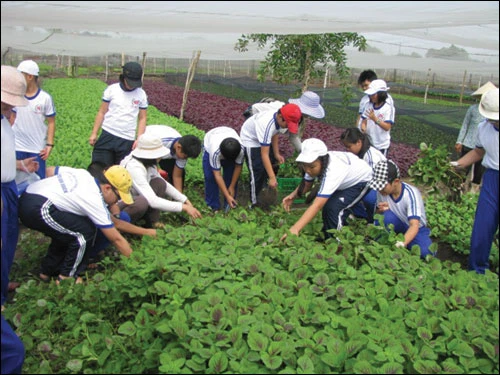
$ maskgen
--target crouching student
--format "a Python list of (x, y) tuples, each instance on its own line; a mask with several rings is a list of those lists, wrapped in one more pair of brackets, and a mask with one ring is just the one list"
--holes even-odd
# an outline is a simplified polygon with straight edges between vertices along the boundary
[[(340, 230), (346, 223), (347, 218), (350, 214), (354, 214), (353, 207), (362, 204), (362, 199), (368, 190), (368, 184), (372, 177), (372, 170), (366, 162), (350, 152), (328, 151), (324, 142), (315, 138), (309, 138), (302, 143), (302, 150), (295, 162), (301, 163), (305, 174), (302, 183), (289, 195), (283, 198), (282, 203), (284, 209), (289, 212), (294, 199), (309, 191), (315, 178), (320, 181), (320, 187), (314, 200), (301, 217), (289, 230), (291, 234), (297, 235), (315, 216), (322, 209), (323, 226), (322, 230), (326, 239), (333, 236), (328, 231), (332, 229)], [(281, 237), (281, 241), (287, 238), (287, 233)]]
[(422, 259), (429, 255), (436, 256), (430, 249), (432, 242), (430, 238), (430, 230), (427, 226), (426, 214), (423, 200), (420, 191), (415, 187), (400, 180), (400, 174), (399, 169), (395, 163), (389, 159), (385, 161), (380, 161), (374, 168), (373, 178), (368, 185), (377, 192), (377, 208), (376, 213), (383, 214), (385, 227), (388, 228), (392, 224), (396, 233), (400, 234), (404, 234), (404, 241), (398, 241), (395, 246), (411, 249), (413, 245), (418, 245), (420, 249), (420, 255)]
[(132, 184), (131, 175), (121, 166), (112, 166), (96, 178), (84, 169), (65, 168), (56, 175), (30, 184), (19, 200), (19, 216), (21, 221), (26, 227), (43, 233), (52, 239), (46, 255), (42, 260), (40, 278), (45, 281), (49, 281), (51, 277), (57, 277), (58, 281), (68, 278), (75, 278), (78, 283), (82, 282), (80, 275), (85, 271), (88, 261), (89, 250), (94, 242), (98, 227), (106, 237), (124, 256), (129, 257), (132, 252), (131, 246), (115, 227), (107, 207), (113, 205), (120, 199), (130, 204), (134, 203), (130, 191)]
[[(161, 212), (186, 212), (192, 219), (197, 219), (202, 217), (201, 213), (192, 204), (185, 195), (180, 192), (171, 184), (162, 178), (158, 170), (158, 163), (160, 159), (170, 154), (170, 152), (162, 143), (161, 139), (147, 132), (139, 137), (136, 148), (126, 157), (122, 160), (121, 165), (129, 171), (133, 182), (132, 193), (134, 201), (132, 205), (124, 201), (119, 203), (120, 209), (129, 215), (133, 224), (142, 219), (146, 222), (145, 226), (160, 228), (163, 226), (159, 221)], [(167, 199), (169, 196), (172, 200)]]
[[(371, 145), (367, 136), (358, 128), (348, 128), (340, 135), (340, 140), (346, 148), (346, 149), (367, 162), (372, 169), (379, 161), (386, 160), (386, 157), (378, 150)], [(360, 207), (360, 209), (355, 210), (355, 215), (358, 217), (366, 218), (369, 223), (373, 223), (373, 216), (375, 212), (377, 195), (377, 191), (370, 189), (363, 199), (364, 207)]]
[(167, 181), (175, 187), (178, 191), (182, 193), (185, 186), (186, 166), (189, 159), (195, 159), (199, 156), (202, 147), (200, 139), (194, 135), (186, 135), (182, 136), (176, 129), (166, 125), (148, 125), (144, 133), (161, 139), (162, 143), (170, 152), (159, 160), (158, 164), (162, 170), (166, 172)]
[(236, 198), (238, 181), (241, 174), (244, 157), (244, 151), (242, 147), (240, 138), (235, 130), (224, 126), (220, 126), (207, 132), (204, 138), (203, 168), (205, 180), (205, 201), (210, 208), (214, 211), (220, 210), (220, 191), (223, 194), (226, 208), (234, 208), (238, 205)]
[[(119, 210), (118, 203), (108, 206), (111, 216), (111, 218), (115, 226), (120, 232), (134, 235), (155, 237), (157, 233), (156, 229), (149, 228), (145, 228), (132, 224), (130, 216), (125, 212)], [(96, 260), (105, 249), (111, 245), (111, 243), (101, 230), (98, 230), (93, 246), (89, 250), (89, 260)], [(101, 162), (95, 161), (88, 166), (87, 171), (97, 179), (107, 169), (105, 164)], [(70, 167), (60, 166), (52, 166), (46, 168), (46, 176), (49, 177), (59, 173)]]

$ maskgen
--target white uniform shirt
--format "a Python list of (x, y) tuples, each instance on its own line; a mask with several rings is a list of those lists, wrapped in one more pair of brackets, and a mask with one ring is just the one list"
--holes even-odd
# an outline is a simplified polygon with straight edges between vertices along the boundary
[(376, 164), (380, 161), (385, 161), (386, 157), (377, 149), (372, 146), (370, 146), (368, 150), (366, 152), (363, 157), (363, 161), (364, 159), (372, 169), (373, 169)]
[(174, 212), (182, 212), (182, 205), (188, 199), (185, 195), (181, 193), (173, 186), (166, 181), (166, 195), (175, 200), (175, 202), (157, 196), (150, 185), (150, 180), (156, 177), (162, 178), (161, 177), (156, 166), (152, 166), (147, 168), (130, 154), (121, 161), (120, 165), (126, 168), (130, 174), (133, 182), (131, 192), (133, 196), (141, 195), (146, 199), (150, 207), (163, 211)]
[(187, 166), (187, 159), (181, 159), (177, 157), (173, 148), (174, 143), (182, 136), (177, 130), (169, 126), (165, 125), (148, 125), (146, 128), (145, 133), (150, 134), (158, 138), (160, 138), (163, 144), (170, 152), (167, 156), (163, 157), (163, 159), (175, 159), (175, 164), (178, 168), (183, 169)]
[[(252, 113), (254, 114), (268, 110), (274, 110), (276, 113), (283, 106), (287, 103), (280, 101), (274, 101), (269, 103), (256, 103), (252, 105)], [(286, 133), (288, 136), (290, 142), (298, 153), (300, 153), (302, 144), (299, 134), (293, 134), (287, 131)], [(300, 127), (300, 122), (299, 125)]]
[(16, 113), (16, 119), (13, 125), (13, 130), (16, 136), (16, 151), (21, 151), (25, 152), (38, 153), (45, 148), (47, 140), (47, 125), (45, 121), (47, 117), (52, 117), (56, 115), (55, 107), (51, 95), (39, 88), (36, 94), (31, 97), (25, 96), (28, 101), (28, 106), (16, 107), (12, 110)]
[[(239, 136), (235, 130), (229, 127), (222, 126), (210, 130), (205, 134), (204, 141), (204, 150), (208, 153), (209, 157), (209, 162), (212, 169), (217, 170), (221, 170), (221, 160), (225, 158), (221, 155), (220, 146), (222, 141), (228, 138), (235, 138), (241, 145), (241, 140)], [(242, 165), (244, 161), (244, 152), (243, 147), (235, 160), (235, 164)]]
[[(356, 155), (350, 152), (333, 151), (329, 151), (329, 163), (326, 171), (320, 185), (317, 196), (319, 197), (328, 198), (337, 190), (344, 190), (362, 182), (369, 182), (372, 178), (373, 171), (371, 167), (363, 160)], [(304, 177), (307, 181), (313, 181), (314, 179), (306, 173)]]
[(424, 203), (420, 191), (415, 187), (406, 183), (402, 183), (402, 192), (399, 198), (396, 200), (390, 195), (384, 196), (377, 192), (377, 203), (384, 202), (388, 202), (389, 208), (402, 222), (408, 225), (410, 219), (419, 219), (419, 227), (423, 227), (427, 225)]
[(366, 132), (370, 140), (371, 145), (380, 150), (389, 148), (391, 139), (390, 132), (383, 129), (368, 117), (367, 112), (369, 109), (373, 109), (377, 118), (384, 122), (390, 123), (392, 125), (394, 124), (395, 114), (395, 108), (386, 102), (380, 107), (375, 107), (373, 103), (370, 102), (365, 108), (365, 112), (361, 116), (362, 119), (367, 119), (367, 123)]
[[(369, 96), (370, 95), (366, 94), (361, 98), (359, 105), (358, 113), (360, 114), (360, 120), (359, 118), (358, 129), (359, 127), (360, 129), (362, 120), (361, 116), (364, 112), (366, 107), (370, 102)], [(394, 104), (392, 96), (388, 94), (386, 102), (390, 105), (394, 107)]]
[(272, 102), (266, 103), (260, 103), (260, 102), (252, 104), (252, 114), (254, 114), (265, 111), (269, 110), (273, 110), (276, 112), (283, 106), (287, 103), (285, 103), (277, 100)]
[(499, 169), (499, 130), (494, 127), (487, 119), (478, 125), (476, 147), (480, 148), (484, 148), (486, 152), (483, 158), (482, 164), (485, 168), (489, 168), (498, 171)]
[(140, 109), (147, 109), (148, 105), (147, 96), (145, 92), (142, 88), (137, 88), (131, 91), (125, 91), (120, 87), (120, 83), (115, 83), (107, 87), (104, 92), (102, 101), (109, 103), (109, 108), (104, 117), (102, 128), (113, 135), (128, 140), (135, 140), (136, 136), (136, 130), (138, 122), (138, 117)]
[(276, 134), (278, 134), (280, 128), (276, 121), (276, 110), (267, 110), (256, 114), (247, 119), (242, 126), (240, 133), (241, 141), (243, 146), (253, 148), (264, 146), (270, 146), (272, 137)]
[(26, 192), (43, 196), (50, 200), (59, 210), (87, 217), (99, 228), (110, 228), (114, 226), (106, 203), (103, 198), (98, 181), (86, 170), (67, 167), (59, 167), (56, 175), (38, 181), (31, 184), (26, 188)]
[(7, 118), (1, 115), (1, 182), (4, 183), (10, 182), (14, 180), (16, 176), (16, 165), (15, 142), (15, 135), (11, 125)]

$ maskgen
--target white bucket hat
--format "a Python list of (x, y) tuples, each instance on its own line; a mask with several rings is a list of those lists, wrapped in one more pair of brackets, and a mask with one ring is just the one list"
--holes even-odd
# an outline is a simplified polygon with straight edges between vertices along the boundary
[(311, 163), (318, 159), (321, 156), (327, 155), (328, 151), (327, 147), (325, 143), (319, 139), (315, 138), (311, 138), (303, 141), (302, 143), (301, 152), (296, 159), (296, 162)]
[(287, 102), (298, 105), (302, 113), (310, 116), (316, 118), (320, 119), (325, 116), (325, 112), (323, 108), (320, 103), (320, 97), (315, 93), (311, 91), (305, 91), (300, 98), (296, 99), (290, 98)]
[(17, 70), (22, 73), (26, 73), (35, 76), (39, 76), (39, 67), (37, 63), (35, 61), (31, 60), (24, 60), (18, 65)]
[(24, 106), (28, 105), (28, 101), (25, 97), (26, 90), (27, 86), (26, 81), (23, 75), (15, 68), (11, 66), (1, 65), (1, 101), (10, 105), (15, 106)]
[(369, 85), (368, 89), (364, 91), (365, 94), (372, 95), (378, 92), (383, 91), (387, 91), (390, 89), (387, 85), (385, 81), (380, 79), (377, 79), (372, 81)]
[(479, 107), (479, 111), (482, 116), (488, 119), (498, 121), (499, 119), (499, 89), (497, 88), (487, 92), (482, 95)]
[(476, 91), (471, 94), (471, 96), (481, 96), (485, 93), (496, 88), (496, 86), (490, 81), (489, 81), (483, 85), (476, 90)]
[(162, 158), (166, 156), (170, 153), (169, 149), (165, 147), (162, 143), (161, 139), (150, 134), (143, 133), (139, 138), (137, 145), (135, 149), (131, 153), (134, 157), (144, 159), (155, 159)]

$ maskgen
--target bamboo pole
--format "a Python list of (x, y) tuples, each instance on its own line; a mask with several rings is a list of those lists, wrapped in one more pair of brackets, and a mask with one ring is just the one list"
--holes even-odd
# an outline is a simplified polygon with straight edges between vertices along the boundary
[(198, 62), (200, 57), (201, 51), (198, 50), (196, 56), (194, 56), (194, 51), (193, 54), (193, 58), (190, 65), (187, 76), (184, 90), (183, 99), (181, 107), (179, 119), (183, 121), (184, 110), (187, 103), (187, 98), (189, 90), (190, 85), (194, 77), (194, 76)]
[(462, 83), (460, 94), (459, 101), (460, 104), (462, 104), (464, 91), (465, 87), (465, 82), (467, 74), (467, 70), (465, 70), (464, 73)]

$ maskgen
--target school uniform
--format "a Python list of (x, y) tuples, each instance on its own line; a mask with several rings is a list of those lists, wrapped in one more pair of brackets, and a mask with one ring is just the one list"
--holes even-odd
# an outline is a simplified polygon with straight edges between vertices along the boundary
[(281, 132), (276, 119), (277, 113), (275, 110), (267, 110), (256, 114), (247, 119), (242, 126), (240, 133), (241, 142), (245, 153), (245, 157), (250, 175), (250, 199), (252, 205), (256, 205), (258, 196), (267, 180), (268, 176), (263, 163), (261, 155), (261, 147), (266, 146), (270, 146), (269, 155), (271, 164), (277, 168), (276, 161), (271, 143), (273, 137)]
[(27, 227), (41, 232), (50, 237), (51, 241), (46, 256), (42, 259), (41, 273), (50, 276), (62, 275), (77, 278), (85, 269), (87, 264), (88, 250), (93, 246), (96, 235), (97, 229), (114, 227), (107, 205), (102, 196), (99, 182), (86, 170), (66, 167), (62, 170), (58, 171), (56, 175), (36, 182), (28, 186), (25, 192), (19, 199), (19, 216), (23, 224)]
[(92, 154), (92, 162), (98, 161), (103, 163), (108, 166), (118, 164), (131, 150), (136, 138), (136, 133), (138, 118), (140, 110), (146, 110), (148, 106), (147, 96), (144, 90), (140, 87), (130, 91), (124, 90), (121, 83), (116, 83), (108, 86), (105, 90), (102, 99), (103, 102), (109, 103), (108, 110), (104, 116), (101, 134), (94, 146)]
[[(365, 196), (363, 197), (363, 201), (364, 207), (356, 209), (354, 211), (355, 217), (366, 218), (369, 223), (373, 223), (373, 218), (376, 208), (377, 192), (373, 189), (369, 189)], [(369, 166), (373, 169), (378, 162), (383, 160), (387, 160), (385, 156), (378, 150), (371, 145), (368, 150), (364, 154), (362, 159), (366, 161)]]
[(220, 192), (214, 176), (213, 171), (220, 171), (223, 169), (222, 177), (227, 188), (230, 185), (233, 177), (234, 171), (236, 165), (243, 165), (244, 159), (244, 152), (243, 147), (235, 160), (226, 160), (221, 153), (220, 146), (223, 141), (228, 138), (235, 138), (241, 145), (241, 139), (235, 130), (228, 127), (222, 126), (209, 130), (204, 137), (203, 167), (205, 184), (205, 201), (212, 210), (220, 210)]
[(377, 203), (387, 202), (390, 209), (384, 212), (384, 224), (387, 229), (390, 224), (394, 225), (394, 231), (397, 233), (405, 233), (409, 228), (409, 221), (413, 219), (419, 220), (419, 229), (416, 237), (407, 245), (407, 249), (411, 249), (413, 245), (418, 245), (420, 249), (421, 258), (425, 258), (428, 255), (436, 255), (428, 249), (432, 243), (430, 236), (430, 230), (427, 226), (427, 222), (424, 204), (420, 191), (412, 185), (401, 182), (402, 189), (399, 198), (395, 199), (390, 195), (384, 196), (378, 192), (377, 195)]
[(174, 144), (183, 136), (175, 129), (166, 125), (148, 125), (146, 128), (145, 133), (161, 139), (162, 143), (170, 152), (167, 156), (163, 157), (159, 162), (160, 168), (168, 173), (168, 180), (172, 185), (173, 181), (172, 179), (174, 167), (176, 167), (182, 170), (182, 177), (184, 182), (185, 176), (185, 169), (188, 160), (178, 158), (174, 149)]
[[(358, 112), (360, 116), (358, 126), (359, 129), (361, 129), (362, 115), (364, 114), (366, 106), (370, 103), (370, 99), (368, 94), (364, 94), (359, 103), (359, 107)], [(394, 102), (392, 96), (388, 93), (386, 102), (390, 105), (394, 107)]]
[[(47, 118), (56, 116), (56, 112), (53, 100), (50, 94), (39, 88), (32, 97), (25, 96), (28, 101), (28, 106), (16, 107), (13, 110), (16, 114), (15, 122), (12, 126), (16, 139), (16, 156), (17, 160), (22, 160), (31, 157), (36, 156), (39, 163), (39, 168), (36, 174), (41, 178), (45, 178), (46, 162), (39, 155), (41, 150), (46, 147), (47, 137), (47, 125), (45, 122)], [(20, 171), (16, 179), (19, 183), (25, 173)]]
[[(350, 213), (354, 213), (353, 208), (361, 204), (362, 199), (368, 190), (367, 183), (372, 179), (372, 169), (366, 162), (353, 153), (336, 151), (328, 151), (329, 161), (320, 183), (317, 197), (328, 198), (327, 202), (323, 208), (322, 214), (323, 222), (323, 231), (326, 238), (333, 236), (327, 232), (330, 228), (340, 230), (345, 223)], [(306, 173), (304, 177), (306, 181), (314, 182), (314, 178)]]
[(361, 116), (362, 120), (367, 120), (366, 134), (369, 138), (371, 145), (380, 151), (386, 156), (387, 155), (391, 140), (390, 131), (386, 131), (373, 121), (367, 114), (370, 109), (373, 109), (376, 117), (382, 121), (394, 125), (395, 113), (395, 108), (387, 101), (382, 104), (383, 105), (377, 106), (371, 102), (366, 105), (364, 113)]

